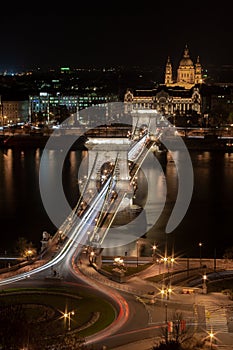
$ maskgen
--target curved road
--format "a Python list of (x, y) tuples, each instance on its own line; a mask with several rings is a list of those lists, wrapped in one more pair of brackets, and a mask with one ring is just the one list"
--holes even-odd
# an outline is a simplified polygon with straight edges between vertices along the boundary
[[(23, 272), (10, 276), (0, 279), (0, 286), (6, 288), (13, 283), (19, 287), (48, 285), (48, 281), (44, 280), (46, 276), (51, 275), (51, 270), (55, 267), (64, 278), (64, 283), (62, 280), (60, 285), (67, 284), (71, 284), (80, 288), (92, 288), (95, 293), (112, 303), (116, 309), (117, 313), (115, 321), (105, 329), (91, 336), (86, 339), (86, 344), (93, 344), (106, 345), (111, 348), (120, 345), (154, 335), (155, 329), (159, 329), (161, 325), (148, 327), (149, 316), (143, 304), (139, 303), (134, 296), (128, 293), (118, 291), (91, 279), (83, 275), (77, 268), (75, 262), (78, 255), (81, 254), (82, 246), (85, 242), (85, 238), (88, 226), (92, 224), (97, 212), (102, 206), (110, 187), (115, 186), (115, 182), (109, 179), (98, 194), (93, 200), (88, 210), (86, 211), (81, 220), (73, 217), (71, 222), (71, 217), (67, 219), (67, 226), (69, 226), (69, 235), (60, 250), (56, 252), (52, 258), (40, 266), (34, 268), (32, 263), (30, 271)], [(138, 156), (137, 152), (142, 151), (147, 136), (144, 136), (138, 146), (131, 149), (131, 156), (133, 157), (136, 149), (136, 156)]]
[[(149, 317), (144, 305), (138, 302), (135, 297), (129, 293), (120, 292), (115, 289), (103, 284), (84, 275), (78, 268), (75, 262), (79, 255), (79, 254), (70, 251), (65, 259), (59, 262), (56, 266), (52, 266), (63, 277), (59, 281), (59, 286), (64, 286), (68, 285), (83, 289), (90, 289), (96, 295), (110, 302), (116, 310), (116, 317), (112, 324), (103, 330), (86, 338), (84, 343), (88, 345), (93, 344), (101, 346), (105, 345), (109, 348), (113, 348), (133, 341), (142, 339), (154, 335), (153, 327), (147, 327)], [(47, 287), (52, 284), (57, 283), (55, 278), (53, 283), (52, 282), (51, 265), (45, 269), (39, 270), (33, 274), (26, 272), (24, 278), (18, 280), (14, 279), (14, 285), (19, 288), (36, 287)], [(12, 284), (11, 280), (8, 284), (5, 279), (4, 288), (9, 288)], [(51, 277), (49, 280), (45, 277)]]

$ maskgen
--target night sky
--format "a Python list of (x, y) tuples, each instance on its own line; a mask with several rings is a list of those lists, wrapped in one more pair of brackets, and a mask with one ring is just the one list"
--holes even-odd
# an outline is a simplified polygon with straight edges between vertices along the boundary
[(1, 15), (1, 44), (0, 69), (13, 69), (17, 67), (38, 66), (52, 67), (57, 66), (72, 66), (76, 67), (87, 65), (98, 66), (121, 65), (164, 66), (168, 54), (175, 65), (181, 59), (185, 45), (189, 46), (191, 59), (195, 62), (198, 55), (202, 64), (225, 65), (233, 64), (233, 31), (231, 1), (221, 1), (216, 4), (212, 1), (203, 1), (201, 2), (191, 1), (155, 2), (153, 7), (137, 8), (135, 4), (132, 9), (109, 8), (103, 5), (101, 9), (98, 2), (76, 3), (76, 9), (63, 3), (60, 8), (45, 11), (46, 3), (34, 3), (33, 10), (21, 7), (3, 11)]

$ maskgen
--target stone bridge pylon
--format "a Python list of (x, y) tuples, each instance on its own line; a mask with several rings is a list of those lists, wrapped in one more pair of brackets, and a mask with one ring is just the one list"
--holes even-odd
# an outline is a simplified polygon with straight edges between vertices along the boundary
[(141, 137), (143, 133), (148, 132), (152, 141), (156, 139), (157, 137), (157, 128), (166, 124), (166, 119), (159, 113), (154, 109), (145, 109), (139, 110), (141, 109), (137, 110), (133, 110), (131, 111), (132, 121), (132, 140), (136, 140)]
[(114, 172), (114, 176), (117, 181), (116, 190), (130, 191), (130, 180), (128, 158), (128, 152), (131, 142), (128, 138), (108, 138), (110, 137), (103, 138), (93, 137), (89, 137), (88, 140), (85, 144), (88, 150), (88, 174), (87, 178), (89, 178), (88, 189), (94, 190), (98, 189), (101, 185), (106, 179), (110, 173)]

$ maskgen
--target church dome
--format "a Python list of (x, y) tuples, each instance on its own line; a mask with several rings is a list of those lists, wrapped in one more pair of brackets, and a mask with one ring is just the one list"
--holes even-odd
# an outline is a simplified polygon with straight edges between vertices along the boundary
[(187, 45), (185, 48), (183, 57), (180, 62), (180, 66), (193, 66), (193, 62), (190, 58), (189, 53), (189, 49), (188, 51)]
[(189, 58), (182, 58), (180, 62), (180, 66), (193, 66), (193, 61)]

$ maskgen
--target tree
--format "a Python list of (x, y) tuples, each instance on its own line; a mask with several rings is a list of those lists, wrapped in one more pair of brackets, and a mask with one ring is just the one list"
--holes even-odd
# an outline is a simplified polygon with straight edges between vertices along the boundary
[(20, 256), (25, 258), (30, 259), (37, 254), (36, 250), (31, 241), (29, 242), (23, 237), (19, 237), (16, 243), (16, 248), (15, 246), (16, 253), (20, 255)]
[(22, 305), (18, 304), (6, 304), (1, 301), (0, 306), (0, 339), (1, 349), (9, 349), (22, 348), (27, 343), (28, 337), (28, 324), (27, 319), (25, 316), (25, 311)]
[(198, 350), (204, 349), (205, 342), (196, 338), (193, 331), (191, 327), (187, 327), (182, 313), (178, 312), (174, 312), (171, 318), (171, 321), (168, 321), (166, 326), (161, 329), (162, 336), (165, 340), (160, 342), (160, 343), (152, 348), (152, 350)]
[(223, 255), (223, 258), (226, 259), (232, 260), (233, 258), (233, 246), (227, 248), (226, 249)]

